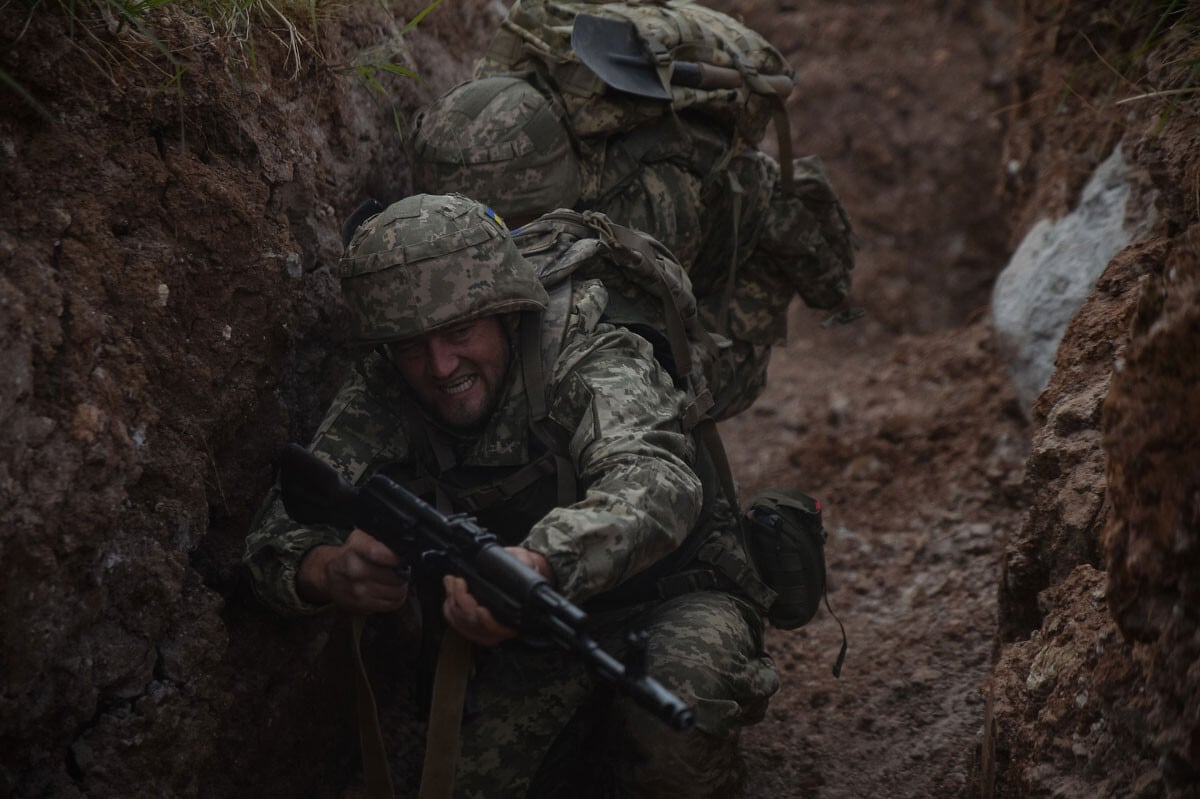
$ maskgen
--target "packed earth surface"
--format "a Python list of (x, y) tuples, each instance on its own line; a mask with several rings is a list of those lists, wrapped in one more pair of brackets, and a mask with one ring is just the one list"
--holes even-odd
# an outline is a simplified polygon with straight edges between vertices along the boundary
[[(801, 490), (821, 500), (827, 533), (828, 605), (802, 630), (767, 632), (784, 683), (763, 721), (743, 734), (747, 797), (1187, 797), (1200, 792), (1200, 320), (1200, 35), (1188, 3), (1041, 0), (725, 0), (708, 3), (763, 31), (798, 70), (788, 107), (794, 151), (820, 156), (854, 224), (858, 247), (850, 304), (866, 313), (844, 325), (796, 302), (761, 399), (721, 427), (744, 499), (773, 486)], [(202, 19), (184, 3), (137, 15), (116, 3), (0, 7), (0, 364), (0, 797), (350, 797), (361, 787), (344, 624), (331, 616), (279, 620), (256, 602), (240, 563), (242, 544), (285, 443), (309, 438), (352, 358), (335, 273), (341, 221), (367, 196), (390, 202), (408, 193), (407, 125), (419, 108), (468, 75), (507, 8), (497, 0), (447, 0), (421, 18), (426, 2), (395, 0), (288, 13), (284, 5)], [(1046, 387), (1031, 405), (1020, 400), (992, 314), (992, 285), (1034, 226), (1075, 211), (1090, 174), (1119, 147), (1127, 164), (1129, 228), (1138, 234), (1109, 259), (1067, 326)], [(401, 790), (414, 791), (422, 748), (411, 692), (411, 624), (385, 617), (372, 622), (366, 643)]]

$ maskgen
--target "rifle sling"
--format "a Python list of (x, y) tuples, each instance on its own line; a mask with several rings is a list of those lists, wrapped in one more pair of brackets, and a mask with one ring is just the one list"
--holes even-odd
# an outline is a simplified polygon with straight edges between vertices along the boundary
[(366, 617), (362, 614), (353, 614), (351, 618), (351, 643), (355, 689), (356, 710), (366, 794), (369, 799), (393, 799), (394, 793), (386, 750), (379, 722), (376, 702), (365, 667), (361, 650), (361, 639)]
[(460, 732), (465, 697), (472, 659), (471, 644), (452, 628), (447, 628), (441, 644), (437, 665), (427, 731), (425, 756), (423, 764), (419, 799), (450, 799), (453, 793), (455, 769), (460, 747)]

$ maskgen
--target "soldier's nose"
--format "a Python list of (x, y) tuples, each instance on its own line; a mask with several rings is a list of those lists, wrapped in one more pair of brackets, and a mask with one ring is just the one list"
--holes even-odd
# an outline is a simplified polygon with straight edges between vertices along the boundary
[(460, 359), (454, 347), (437, 337), (433, 337), (429, 342), (428, 353), (430, 373), (435, 378), (442, 379), (452, 376), (457, 369)]

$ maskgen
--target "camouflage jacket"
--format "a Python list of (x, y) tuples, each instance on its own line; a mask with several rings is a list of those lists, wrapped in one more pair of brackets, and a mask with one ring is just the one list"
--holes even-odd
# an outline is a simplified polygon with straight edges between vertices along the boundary
[[(608, 293), (597, 281), (584, 281), (575, 288), (567, 332), (549, 384), (550, 420), (565, 431), (582, 498), (573, 504), (557, 507), (553, 473), (502, 507), (484, 507), (475, 515), (507, 544), (525, 546), (547, 556), (563, 594), (577, 603), (612, 588), (674, 551), (694, 527), (703, 501), (702, 486), (691, 465), (695, 456), (692, 440), (682, 433), (679, 418), (683, 397), (654, 359), (651, 346), (639, 336), (600, 321)], [(457, 464), (445, 471), (424, 442), (433, 426), (410, 402), (391, 363), (377, 353), (366, 357), (340, 391), (311, 444), (312, 451), (336, 467), (350, 482), (361, 483), (380, 470), (403, 483), (433, 476), (452, 489), (511, 473), (537, 459), (539, 444), (531, 434), (525, 389), (515, 350), (503, 397), (484, 430), (476, 438), (454, 439), (434, 431), (453, 450)], [(247, 540), (245, 557), (261, 599), (285, 614), (320, 610), (299, 597), (294, 584), (301, 559), (314, 546), (340, 543), (349, 531), (296, 525), (288, 518), (275, 489), (268, 498)], [(727, 505), (719, 515), (724, 521), (702, 547), (699, 556), (750, 588), (750, 595), (764, 598), (735, 534)]]

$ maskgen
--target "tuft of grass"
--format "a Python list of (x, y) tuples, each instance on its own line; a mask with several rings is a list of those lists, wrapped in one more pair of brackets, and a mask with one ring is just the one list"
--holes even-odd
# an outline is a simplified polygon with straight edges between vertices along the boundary
[[(171, 5), (207, 19), (213, 33), (237, 43), (251, 72), (256, 71), (258, 61), (256, 39), (268, 35), (284, 46), (293, 79), (299, 76), (306, 57), (338, 73), (352, 75), (373, 97), (389, 105), (397, 131), (404, 135), (398, 104), (388, 86), (388, 75), (420, 81), (417, 71), (401, 62), (404, 37), (445, 1), (433, 0), (409, 20), (396, 36), (358, 52), (347, 65), (330, 64), (320, 50), (318, 36), (320, 19), (348, 6), (352, 0), (33, 0), (26, 19), (13, 41), (4, 44), (11, 49), (20, 43), (36, 14), (58, 14), (65, 19), (70, 39), (78, 44), (83, 56), (116, 87), (113, 66), (126, 57), (144, 58), (163, 74), (162, 90), (175, 92), (182, 107), (186, 67), (155, 31), (154, 17)], [(49, 123), (55, 119), (46, 107), (13, 76), (0, 68), (0, 82)], [(150, 58), (139, 44), (148, 44), (158, 58)]]
[(234, 41), (240, 46), (252, 71), (257, 69), (256, 35), (269, 35), (283, 45), (292, 64), (292, 78), (297, 77), (303, 66), (303, 55), (310, 54), (318, 61), (322, 60), (318, 45), (319, 20), (338, 8), (344, 7), (347, 2), (320, 2), (313, 0), (210, 0), (202, 6), (203, 13), (213, 20), (214, 30)]
[(1134, 4), (1123, 22), (1129, 30), (1146, 30), (1134, 46), (1114, 55), (1119, 69), (1105, 62), (1127, 86), (1126, 96), (1115, 101), (1117, 105), (1159, 98), (1171, 98), (1164, 115), (1171, 115), (1179, 104), (1200, 91), (1197, 81), (1200, 76), (1200, 6), (1190, 0), (1143, 0)]
[[(114, 87), (118, 85), (112, 67), (126, 57), (144, 58), (163, 74), (162, 89), (176, 92), (182, 102), (182, 81), (186, 68), (153, 29), (150, 17), (157, 10), (175, 1), (173, 0), (38, 0), (31, 5), (24, 23), (14, 39), (4, 44), (10, 50), (15, 49), (24, 37), (36, 15), (61, 15), (65, 20), (69, 39), (94, 68), (97, 74), (105, 76)], [(26, 87), (8, 73), (0, 71), (0, 80), (40, 116), (53, 124), (54, 118)], [(146, 56), (143, 45), (148, 44), (167, 63), (165, 68), (160, 61)]]
[(1070, 78), (1064, 81), (1062, 101), (1071, 96), (1096, 110), (1134, 103), (1160, 101), (1158, 123), (1159, 131), (1182, 106), (1191, 107), (1200, 96), (1200, 4), (1190, 0), (1131, 0), (1125, 3), (1104, 5), (1091, 12), (1076, 29), (1071, 44), (1080, 48), (1074, 50), (1076, 66)]
[(359, 51), (348, 64), (339, 66), (331, 65), (335, 71), (351, 75), (378, 101), (387, 104), (393, 119), (394, 128), (402, 141), (405, 137), (405, 128), (396, 99), (386, 85), (385, 78), (389, 75), (420, 81), (420, 76), (417, 71), (398, 62), (404, 51), (403, 39), (410, 32), (429, 14), (440, 6), (445, 0), (433, 0), (406, 23), (399, 33), (378, 45)]
[[(206, 12), (225, 34), (240, 44), (252, 69), (256, 67), (255, 37), (262, 30), (284, 46), (293, 65), (292, 77), (297, 77), (302, 67), (302, 57), (306, 54), (313, 56), (317, 62), (330, 66), (320, 50), (318, 41), (319, 21), (350, 5), (351, 0), (206, 0)], [(398, 52), (398, 41), (444, 1), (434, 0), (411, 19), (394, 39), (364, 50), (353, 60), (350, 69), (333, 67), (339, 71), (351, 71), (374, 92), (382, 92), (381, 73), (389, 73), (417, 79), (416, 72), (378, 54)]]

